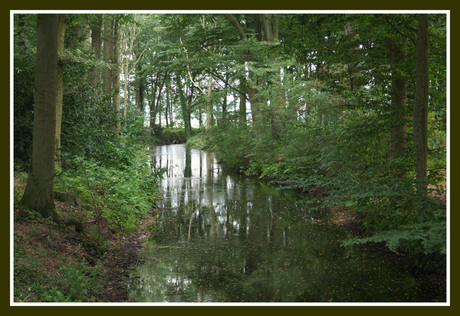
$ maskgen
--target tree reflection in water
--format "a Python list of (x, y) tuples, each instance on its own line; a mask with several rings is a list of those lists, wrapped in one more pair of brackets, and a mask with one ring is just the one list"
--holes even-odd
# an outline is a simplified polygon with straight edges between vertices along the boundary
[(155, 168), (167, 168), (162, 185), (164, 192), (164, 200), (151, 233), (152, 238), (145, 248), (146, 263), (137, 269), (140, 278), (133, 278), (130, 288), (133, 301), (144, 302), (401, 302), (434, 301), (442, 298), (435, 293), (423, 293), (419, 281), (363, 246), (341, 247), (339, 241), (349, 237), (345, 230), (329, 222), (325, 213), (312, 212), (300, 201), (306, 197), (293, 190), (280, 190), (268, 184), (223, 170), (212, 154), (182, 145), (159, 146), (153, 157)]

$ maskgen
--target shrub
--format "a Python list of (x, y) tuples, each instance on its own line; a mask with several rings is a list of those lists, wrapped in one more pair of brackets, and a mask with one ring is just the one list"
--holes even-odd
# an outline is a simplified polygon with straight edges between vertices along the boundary
[(141, 147), (132, 145), (128, 146), (121, 142), (122, 145), (110, 144), (113, 155), (112, 159), (115, 163), (108, 166), (101, 165), (93, 161), (80, 157), (66, 160), (67, 168), (60, 172), (56, 178), (55, 187), (57, 191), (71, 192), (78, 196), (90, 206), (87, 211), (94, 217), (103, 216), (109, 223), (113, 229), (129, 230), (134, 228), (139, 218), (143, 217), (150, 209), (158, 198), (159, 192), (158, 186), (159, 180), (159, 175), (153, 173), (149, 165), (147, 151)]

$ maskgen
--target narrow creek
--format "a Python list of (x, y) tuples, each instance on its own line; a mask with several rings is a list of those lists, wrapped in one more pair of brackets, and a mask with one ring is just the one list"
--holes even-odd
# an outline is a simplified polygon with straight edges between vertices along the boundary
[(150, 239), (145, 246), (145, 263), (136, 269), (129, 285), (131, 300), (137, 302), (418, 302), (435, 301), (444, 298), (423, 289), (423, 284), (394, 263), (385, 261), (381, 255), (363, 246), (341, 247), (339, 241), (350, 237), (347, 231), (327, 220), (326, 214), (313, 212), (300, 202), (305, 196), (293, 190), (280, 190), (266, 183), (221, 169), (213, 154), (181, 145), (158, 146), (153, 156), (154, 168), (165, 168), (164, 178), (161, 184), (165, 196), (157, 212)]

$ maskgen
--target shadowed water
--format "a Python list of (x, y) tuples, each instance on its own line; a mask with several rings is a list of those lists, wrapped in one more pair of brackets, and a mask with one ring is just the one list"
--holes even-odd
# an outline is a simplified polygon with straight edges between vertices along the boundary
[(424, 291), (419, 281), (391, 262), (386, 262), (379, 254), (364, 247), (341, 247), (339, 242), (349, 236), (346, 230), (330, 222), (326, 214), (309, 210), (301, 200), (307, 198), (298, 192), (290, 190), (279, 190), (269, 184), (223, 170), (212, 154), (182, 145), (158, 146), (153, 156), (154, 168), (167, 168), (161, 185), (164, 192), (164, 199), (152, 226), (151, 239), (145, 246), (145, 264), (137, 268), (129, 285), (132, 300), (139, 302), (402, 302), (435, 301), (445, 298), (437, 294)]

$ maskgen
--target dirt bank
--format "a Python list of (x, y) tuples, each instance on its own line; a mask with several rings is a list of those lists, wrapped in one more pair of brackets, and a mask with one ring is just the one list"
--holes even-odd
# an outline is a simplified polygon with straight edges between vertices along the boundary
[[(87, 219), (82, 229), (66, 224), (58, 224), (28, 211), (15, 207), (14, 212), (14, 254), (15, 258), (14, 285), (14, 301), (19, 302), (28, 302), (51, 301), (57, 297), (62, 297), (66, 302), (72, 297), (78, 297), (78, 300), (86, 302), (124, 302), (129, 301), (127, 285), (130, 273), (141, 261), (142, 243), (149, 236), (146, 227), (151, 224), (152, 219), (149, 214), (133, 232), (123, 233), (115, 233), (109, 229), (108, 225), (101, 220)], [(62, 217), (83, 212), (79, 208), (59, 201), (55, 201), (56, 210)], [(25, 179), (17, 178), (14, 181), (15, 203), (19, 198), (25, 187)], [(67, 289), (83, 284), (79, 289), (80, 293), (69, 295)], [(95, 291), (87, 284), (100, 284), (102, 288)], [(90, 282), (86, 279), (82, 283), (83, 278), (91, 277)]]

